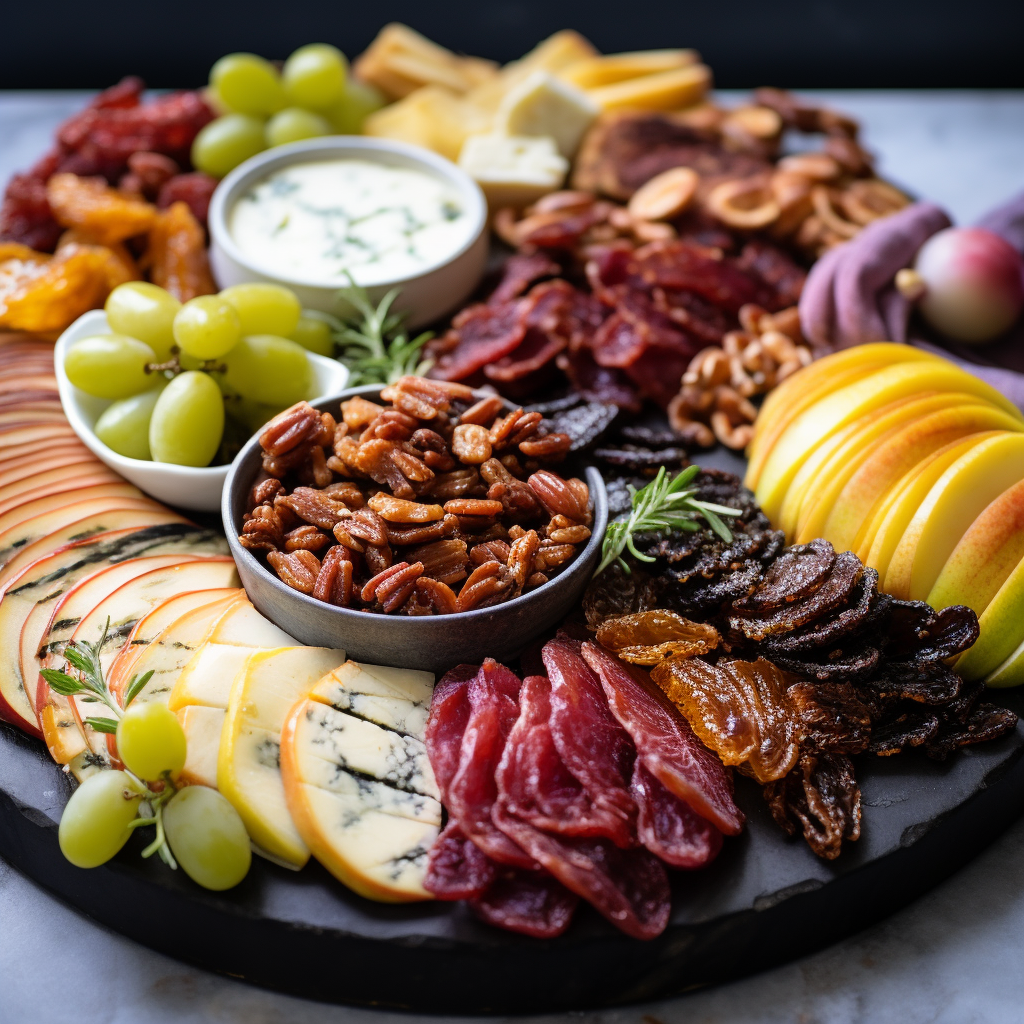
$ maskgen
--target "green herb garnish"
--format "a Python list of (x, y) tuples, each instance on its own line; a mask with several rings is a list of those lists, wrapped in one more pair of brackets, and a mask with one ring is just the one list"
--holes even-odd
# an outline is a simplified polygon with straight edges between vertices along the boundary
[(634, 535), (646, 532), (675, 529), (692, 532), (700, 528), (702, 518), (720, 538), (729, 543), (732, 539), (732, 533), (721, 517), (733, 517), (741, 515), (741, 511), (716, 504), (702, 501), (694, 497), (699, 489), (688, 485), (700, 471), (700, 466), (691, 465), (669, 480), (664, 466), (653, 480), (639, 490), (630, 485), (632, 511), (628, 517), (608, 525), (602, 545), (602, 559), (594, 575), (598, 575), (614, 562), (618, 562), (628, 574), (631, 570), (621, 554), (626, 550), (639, 561), (654, 562), (654, 558), (637, 551), (633, 542)]

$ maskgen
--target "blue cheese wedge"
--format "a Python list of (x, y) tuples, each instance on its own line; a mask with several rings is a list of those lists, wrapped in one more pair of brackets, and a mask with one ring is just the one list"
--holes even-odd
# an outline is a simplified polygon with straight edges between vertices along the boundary
[(511, 136), (500, 134), (470, 135), (463, 146), (458, 163), (481, 187), (492, 211), (507, 207), (521, 209), (535, 202), (543, 196), (562, 187), (569, 167), (569, 161), (559, 154), (553, 136)]
[(573, 158), (585, 133), (599, 113), (599, 106), (584, 91), (546, 71), (536, 71), (509, 90), (499, 105), (492, 131), (510, 136), (531, 136), (552, 137), (560, 154), (567, 159)]

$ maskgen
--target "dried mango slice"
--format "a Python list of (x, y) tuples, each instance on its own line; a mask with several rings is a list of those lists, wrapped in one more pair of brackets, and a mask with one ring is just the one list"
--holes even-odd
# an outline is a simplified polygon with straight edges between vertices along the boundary
[(696, 658), (667, 660), (653, 669), (652, 678), (679, 709), (703, 743), (716, 752), (725, 765), (733, 765), (763, 784), (782, 778), (793, 768), (799, 755), (800, 725), (786, 697), (786, 689), (796, 680), (763, 658), (753, 662), (721, 660), (713, 666)]
[(151, 280), (183, 302), (200, 295), (214, 294), (217, 290), (210, 271), (206, 248), (204, 231), (184, 201), (174, 202), (166, 211), (159, 214), (150, 233), (148, 256)]
[(110, 188), (102, 178), (84, 178), (68, 173), (54, 174), (47, 184), (47, 197), (56, 220), (64, 227), (82, 229), (102, 244), (112, 244), (149, 231), (158, 216), (155, 206)]
[(100, 253), (105, 262), (108, 289), (112, 290), (120, 284), (141, 279), (142, 275), (132, 255), (123, 243), (113, 243), (104, 245), (89, 233), (78, 229), (70, 229), (62, 234), (57, 247), (58, 254), (70, 246), (102, 249)]
[(601, 645), (614, 652), (622, 659), (635, 664), (652, 666), (672, 657), (689, 657), (702, 655), (717, 647), (720, 638), (716, 628), (706, 624), (693, 622), (670, 610), (656, 609), (605, 620), (597, 629), (597, 640)]

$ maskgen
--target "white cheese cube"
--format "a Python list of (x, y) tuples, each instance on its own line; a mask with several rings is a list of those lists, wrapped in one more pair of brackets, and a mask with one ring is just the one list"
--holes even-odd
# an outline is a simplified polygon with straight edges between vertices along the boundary
[(554, 138), (547, 137), (507, 136), (498, 134), (468, 136), (460, 155), (459, 165), (481, 186), (492, 210), (508, 207), (520, 209), (562, 186), (569, 167), (568, 161), (558, 153)]
[(511, 136), (549, 136), (553, 138), (560, 154), (569, 159), (574, 156), (585, 133), (599, 112), (599, 107), (585, 92), (545, 71), (537, 71), (512, 88), (503, 99), (497, 111), (493, 131)]

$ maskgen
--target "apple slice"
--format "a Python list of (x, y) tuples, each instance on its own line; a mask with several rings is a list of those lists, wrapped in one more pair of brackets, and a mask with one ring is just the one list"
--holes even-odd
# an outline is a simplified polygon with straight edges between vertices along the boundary
[(84, 449), (69, 457), (62, 455), (50, 455), (34, 462), (30, 461), (24, 465), (16, 468), (5, 467), (3, 475), (5, 486), (50, 471), (61, 471), (87, 465), (98, 471), (107, 468), (89, 452)]
[(121, 483), (123, 479), (111, 471), (98, 471), (87, 462), (67, 469), (53, 470), (25, 478), (14, 483), (4, 485), (0, 493), (4, 496), (0, 503), (0, 516), (20, 504), (64, 490), (93, 486), (98, 484)]
[(27, 444), (33, 444), (51, 442), (56, 438), (65, 438), (77, 436), (66, 420), (62, 422), (57, 422), (42, 424), (32, 424), (17, 426), (0, 427), (0, 456), (4, 457)]
[(62, 490), (45, 496), (21, 502), (0, 516), (0, 536), (28, 520), (79, 502), (106, 497), (141, 499), (145, 497), (139, 489), (121, 480), (114, 483), (102, 483), (81, 488), (70, 484)]
[(999, 433), (975, 445), (952, 464), (934, 484), (907, 526), (889, 562), (885, 577), (884, 589), (898, 598), (923, 601), (927, 598), (943, 566), (957, 544), (981, 512), (1010, 486), (1024, 479), (1024, 433)]
[(66, 441), (58, 445), (44, 446), (44, 450), (23, 455), (3, 461), (2, 469), (5, 480), (12, 478), (9, 474), (18, 474), (24, 467), (38, 468), (40, 463), (53, 461), (57, 465), (61, 459), (67, 464), (77, 461), (86, 456), (98, 462), (89, 450), (82, 444), (76, 441)]
[(110, 496), (66, 504), (18, 523), (10, 529), (0, 534), (0, 566), (6, 569), (8, 563), (39, 539), (52, 536), (71, 524), (88, 517), (117, 510), (124, 511), (143, 511), (164, 512), (164, 507), (150, 499)]
[[(979, 617), (980, 634), (978, 641), (955, 661), (956, 671), (967, 680), (984, 679), (991, 674), (997, 673), (1001, 666), (1014, 655), (1024, 641), (1024, 560), (1020, 560), (1012, 570)], [(1016, 685), (1006, 682), (992, 685)]]
[(233, 682), (219, 745), (217, 787), (238, 811), (255, 845), (273, 860), (298, 871), (309, 860), (309, 849), (298, 834), (288, 810), (280, 770), (280, 739), (284, 721), (295, 702), (306, 696), (324, 674), (344, 663), (344, 651), (300, 646), (253, 651)]
[(42, 457), (53, 451), (70, 447), (83, 447), (78, 440), (76, 435), (70, 429), (62, 435), (48, 440), (35, 441), (6, 448), (0, 447), (0, 470), (9, 465), (14, 466), (24, 464), (25, 460), (34, 457)]

